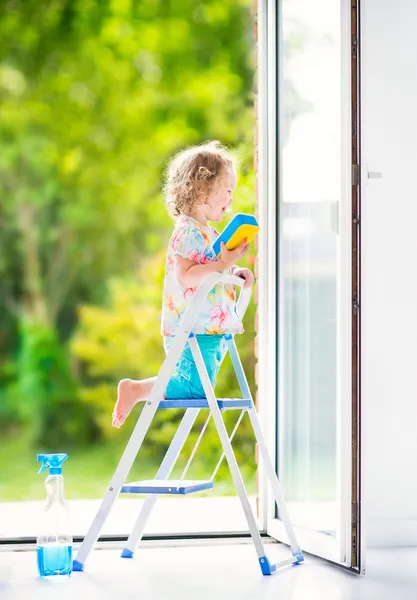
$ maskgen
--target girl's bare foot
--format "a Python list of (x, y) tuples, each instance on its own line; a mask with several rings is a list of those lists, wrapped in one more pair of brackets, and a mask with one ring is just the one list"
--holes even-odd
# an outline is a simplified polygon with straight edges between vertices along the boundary
[(141, 382), (129, 379), (122, 379), (118, 385), (118, 394), (112, 417), (112, 425), (117, 428), (121, 427), (129, 414), (137, 402), (144, 398), (141, 397), (142, 387)]

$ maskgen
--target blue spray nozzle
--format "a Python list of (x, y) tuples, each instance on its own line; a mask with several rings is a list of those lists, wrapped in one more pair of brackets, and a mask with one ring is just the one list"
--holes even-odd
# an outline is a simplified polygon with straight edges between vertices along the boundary
[(43, 463), (38, 473), (40, 474), (49, 467), (50, 470), (50, 474), (62, 474), (62, 465), (64, 461), (68, 458), (68, 455), (64, 453), (58, 453), (54, 454), (37, 454), (37, 460)]

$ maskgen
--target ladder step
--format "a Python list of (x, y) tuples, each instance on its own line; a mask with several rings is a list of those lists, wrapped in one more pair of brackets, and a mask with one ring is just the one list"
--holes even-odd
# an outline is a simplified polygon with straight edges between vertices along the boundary
[[(213, 488), (213, 482), (209, 480), (208, 481), (200, 480), (185, 480), (181, 482), (180, 480), (147, 480), (131, 483), (126, 483), (121, 489), (121, 493), (148, 494), (165, 494), (184, 495), (204, 490)], [(181, 483), (180, 487), (177, 486)]]
[[(200, 399), (164, 399), (160, 401), (159, 408), (167, 409), (170, 408), (209, 408), (208, 402), (206, 398), (202, 398)], [(227, 410), (248, 408), (252, 407), (252, 399), (236, 398), (218, 398), (217, 401), (220, 410)]]

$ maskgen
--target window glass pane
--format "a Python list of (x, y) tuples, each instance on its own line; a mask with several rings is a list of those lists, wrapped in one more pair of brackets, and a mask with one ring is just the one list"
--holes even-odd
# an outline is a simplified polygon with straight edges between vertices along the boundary
[(340, 96), (341, 67), (340, 54), (340, 2), (333, 0), (283, 0), (282, 7), (283, 68), (281, 96), (283, 104), (283, 117), (281, 157), (282, 225), (281, 261), (283, 281), (283, 297), (281, 365), (282, 391), (280, 411), (280, 475), (294, 525), (333, 533), (336, 526), (336, 390), (337, 246), (337, 217), (340, 198), (341, 133)]

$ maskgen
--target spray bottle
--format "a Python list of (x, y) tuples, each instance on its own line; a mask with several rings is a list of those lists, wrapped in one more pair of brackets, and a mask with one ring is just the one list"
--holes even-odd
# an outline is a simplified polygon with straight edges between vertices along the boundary
[(50, 472), (45, 481), (47, 496), (47, 502), (44, 512), (40, 532), (37, 538), (37, 559), (39, 572), (41, 577), (47, 577), (57, 575), (70, 575), (72, 568), (72, 539), (69, 509), (64, 496), (64, 480), (62, 474), (62, 463), (68, 458), (67, 454), (62, 453), (58, 454), (37, 454), (37, 460), (43, 463), (38, 474), (49, 468)]

